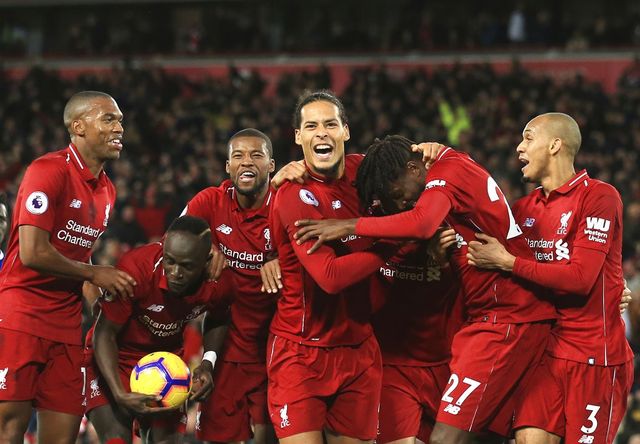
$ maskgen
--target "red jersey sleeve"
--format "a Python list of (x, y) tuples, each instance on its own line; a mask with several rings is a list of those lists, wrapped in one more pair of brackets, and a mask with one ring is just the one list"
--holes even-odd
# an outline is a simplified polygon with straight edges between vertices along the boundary
[(376, 217), (367, 217), (358, 219), (356, 226), (356, 235), (378, 238), (402, 238), (429, 239), (434, 235), (451, 209), (451, 201), (448, 195), (439, 188), (433, 188), (423, 192), (413, 209), (390, 216)]
[(542, 263), (518, 257), (514, 263), (513, 274), (529, 281), (553, 290), (588, 296), (596, 281), (607, 255), (603, 252), (581, 247), (574, 247), (570, 261), (564, 264)]
[(622, 221), (622, 203), (620, 195), (614, 187), (608, 184), (600, 182), (594, 185), (593, 189), (588, 192), (583, 201), (578, 228), (574, 242), (574, 247), (580, 247), (597, 250), (607, 254), (611, 247), (612, 239), (612, 229), (618, 221)]
[(56, 213), (57, 201), (65, 184), (65, 178), (64, 169), (58, 165), (59, 159), (39, 159), (31, 164), (27, 169), (24, 177), (20, 186), (20, 192), (23, 197), (21, 204), (25, 207), (17, 211), (18, 218), (17, 225), (32, 225), (49, 232), (53, 231)]
[(131, 298), (121, 298), (117, 296), (113, 296), (110, 301), (102, 300), (101, 305), (102, 314), (110, 321), (116, 324), (123, 325), (129, 320), (133, 313), (133, 306), (135, 302), (139, 297), (140, 292), (143, 292), (146, 286), (143, 278), (141, 280), (141, 274), (131, 254), (125, 254), (117, 264), (116, 268), (126, 272), (133, 277), (139, 283), (134, 288), (134, 296)]
[(314, 204), (306, 204), (297, 196), (298, 188), (293, 186), (289, 186), (278, 191), (284, 193), (280, 198), (282, 202), (288, 202), (286, 208), (280, 208), (277, 212), (281, 222), (285, 228), (290, 242), (297, 257), (301, 264), (323, 291), (330, 294), (335, 294), (367, 277), (384, 265), (387, 257), (394, 253), (395, 247), (388, 244), (380, 243), (366, 251), (356, 252), (338, 257), (330, 246), (326, 245), (321, 246), (316, 252), (308, 255), (307, 250), (314, 244), (315, 240), (311, 240), (299, 246), (293, 237), (297, 229), (294, 222), (301, 219), (323, 219), (324, 217)]

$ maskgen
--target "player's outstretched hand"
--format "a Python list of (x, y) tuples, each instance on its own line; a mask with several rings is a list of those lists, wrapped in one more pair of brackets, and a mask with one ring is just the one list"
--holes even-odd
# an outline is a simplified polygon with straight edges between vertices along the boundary
[(437, 142), (425, 142), (417, 144), (411, 146), (413, 152), (422, 152), (423, 156), (423, 162), (428, 169), (435, 161), (438, 155), (446, 146), (441, 144)]
[(343, 238), (347, 236), (355, 234), (355, 230), (357, 219), (324, 219), (320, 220), (306, 219), (295, 221), (295, 226), (299, 228), (293, 236), (299, 246), (312, 239), (317, 239), (313, 246), (306, 252), (310, 254), (314, 253), (322, 244), (326, 242)]
[(212, 245), (211, 252), (212, 257), (210, 261), (208, 270), (207, 271), (207, 279), (210, 281), (217, 281), (220, 277), (223, 270), (227, 265), (226, 257), (219, 249)]
[(213, 390), (213, 367), (209, 361), (203, 360), (201, 364), (194, 369), (192, 377), (192, 385), (189, 400), (199, 402), (207, 398)]
[(171, 407), (153, 407), (153, 405), (157, 405), (162, 398), (160, 396), (148, 395), (133, 392), (129, 393), (124, 393), (115, 399), (120, 406), (136, 415), (148, 415), (155, 414), (177, 410), (181, 406)]
[(92, 268), (93, 275), (90, 281), (93, 284), (103, 289), (106, 293), (119, 296), (121, 298), (133, 297), (134, 293), (134, 288), (137, 284), (134, 278), (127, 273), (110, 266), (93, 265)]
[(291, 182), (304, 183), (307, 173), (304, 163), (301, 159), (300, 161), (294, 161), (290, 162), (278, 171), (271, 180), (271, 186), (276, 189), (277, 189), (283, 184), (288, 181)]
[(624, 283), (624, 288), (621, 297), (621, 301), (619, 306), (621, 314), (625, 312), (627, 309), (632, 299), (632, 294), (630, 289), (628, 288), (626, 279), (623, 279)]
[(468, 263), (477, 267), (487, 269), (498, 269), (506, 271), (512, 271), (515, 259), (497, 239), (482, 233), (476, 233), (476, 238), (480, 241), (470, 241), (468, 244), (468, 251), (467, 255)]
[(262, 283), (261, 291), (269, 293), (276, 293), (283, 288), (282, 283), (282, 279), (281, 272), (279, 264), (279, 260), (277, 258), (267, 262), (260, 268), (260, 272)]

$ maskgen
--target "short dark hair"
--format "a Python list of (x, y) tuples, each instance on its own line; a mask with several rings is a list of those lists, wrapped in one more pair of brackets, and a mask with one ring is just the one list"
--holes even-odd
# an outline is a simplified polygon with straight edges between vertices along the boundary
[(75, 118), (79, 108), (89, 102), (97, 98), (101, 98), (114, 100), (113, 97), (106, 93), (99, 91), (88, 90), (76, 93), (67, 101), (63, 113), (63, 118), (65, 126), (69, 129), (72, 121)]
[(381, 140), (377, 138), (368, 149), (364, 158), (358, 169), (356, 177), (356, 187), (361, 203), (367, 208), (376, 200), (388, 197), (390, 183), (394, 181), (402, 174), (410, 160), (421, 160), (421, 154), (412, 152), (411, 146), (416, 142), (399, 135), (388, 135)]
[(298, 99), (293, 117), (293, 128), (300, 128), (302, 118), (301, 115), (301, 111), (303, 107), (310, 103), (318, 101), (325, 101), (334, 104), (338, 109), (339, 113), (339, 117), (343, 125), (347, 124), (348, 122), (344, 106), (338, 97), (332, 91), (325, 89), (314, 91), (305, 91)]
[(254, 128), (246, 128), (237, 132), (231, 136), (228, 142), (228, 148), (231, 149), (231, 142), (235, 139), (241, 137), (253, 137), (262, 139), (265, 143), (270, 158), (274, 157), (273, 156), (273, 150), (272, 143), (269, 137), (264, 133)]
[(173, 221), (167, 230), (167, 234), (174, 232), (184, 232), (192, 234), (201, 238), (210, 244), (212, 239), (211, 234), (211, 230), (209, 225), (203, 218), (186, 215), (177, 218)]

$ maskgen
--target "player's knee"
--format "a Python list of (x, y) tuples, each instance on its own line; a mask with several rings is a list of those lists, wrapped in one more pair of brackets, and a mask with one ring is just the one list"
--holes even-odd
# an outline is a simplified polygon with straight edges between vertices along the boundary
[(24, 438), (23, 438), (28, 426), (30, 417), (29, 415), (23, 415), (15, 412), (7, 411), (2, 411), (0, 414), (0, 442), (17, 443), (22, 443)]

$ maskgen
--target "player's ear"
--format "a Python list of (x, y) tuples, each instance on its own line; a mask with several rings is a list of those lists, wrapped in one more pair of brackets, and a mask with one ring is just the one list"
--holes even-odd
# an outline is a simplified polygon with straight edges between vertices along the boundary
[(346, 123), (344, 126), (345, 134), (345, 139), (343, 140), (347, 141), (350, 140), (350, 132), (349, 127)]
[(411, 174), (416, 175), (416, 174), (420, 174), (421, 170), (420, 166), (423, 166), (423, 164), (414, 160), (409, 160), (406, 164), (407, 171)]
[(225, 165), (225, 170), (227, 174), (230, 174), (229, 165), (229, 160), (226, 160)]
[(299, 129), (295, 129), (295, 142), (297, 145), (302, 146), (301, 135), (301, 133)]
[(274, 159), (270, 159), (269, 165), (269, 169), (268, 171), (269, 173), (273, 173), (275, 170), (275, 163)]
[(86, 126), (84, 120), (80, 119), (76, 119), (71, 122), (70, 128), (71, 126), (71, 133), (78, 136), (84, 136), (86, 131)]
[(557, 155), (560, 151), (562, 147), (562, 139), (558, 138), (554, 138), (551, 142), (549, 149), (551, 155)]

